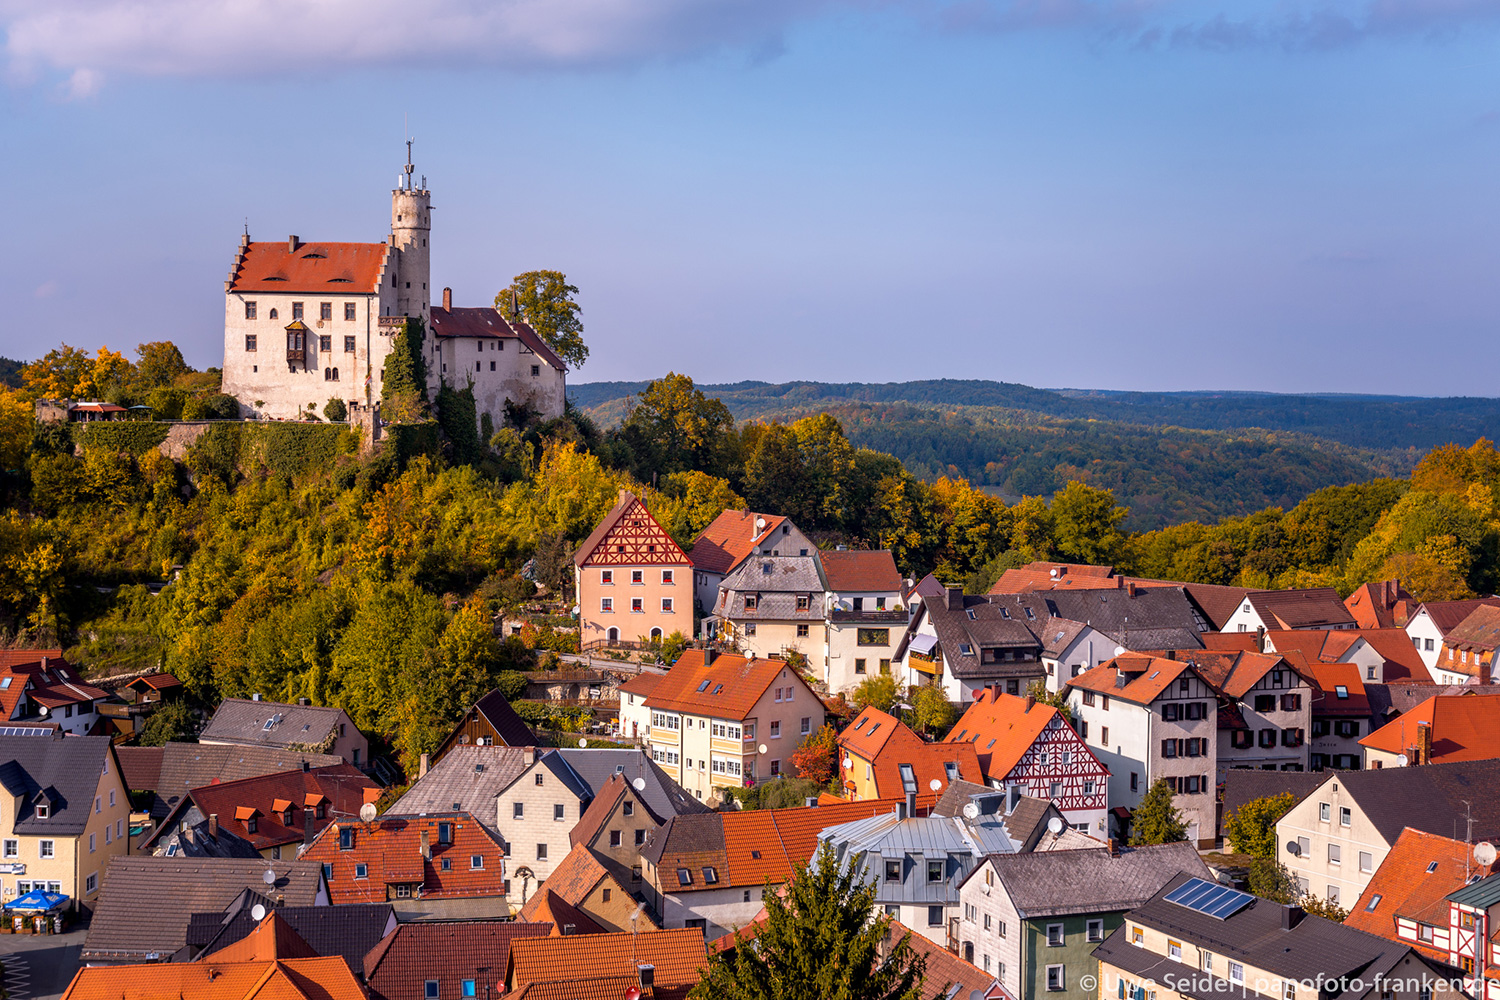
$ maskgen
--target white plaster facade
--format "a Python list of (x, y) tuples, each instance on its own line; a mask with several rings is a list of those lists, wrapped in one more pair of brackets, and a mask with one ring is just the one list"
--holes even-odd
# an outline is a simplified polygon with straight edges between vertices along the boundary
[[(1333, 774), (1277, 822), (1278, 859), (1290, 869), (1305, 892), (1347, 907), (1359, 898), (1391, 848), (1375, 825), (1367, 818), (1355, 797), (1348, 793), (1338, 775)], [(1288, 849), (1291, 844), (1298, 845), (1295, 853)]]
[(1414, 646), (1419, 653), (1425, 666), (1431, 671), (1436, 665), (1443, 648), (1444, 634), (1425, 607), (1419, 608), (1409, 621), (1405, 630), (1412, 639)]
[(536, 338), (507, 323), (494, 308), (453, 308), (451, 289), (443, 288), (442, 305), (432, 310), (431, 335), (427, 340), (429, 393), (434, 399), (442, 382), (460, 391), (467, 386), (473, 391), (478, 420), (488, 413), (495, 429), (506, 425), (508, 403), (527, 408), (544, 419), (558, 418), (564, 413), (566, 368), (561, 361)]
[(1045, 672), (1045, 687), (1051, 693), (1057, 693), (1072, 679), (1112, 658), (1121, 647), (1104, 633), (1085, 625), (1074, 638), (1058, 651), (1044, 647), (1041, 656)]

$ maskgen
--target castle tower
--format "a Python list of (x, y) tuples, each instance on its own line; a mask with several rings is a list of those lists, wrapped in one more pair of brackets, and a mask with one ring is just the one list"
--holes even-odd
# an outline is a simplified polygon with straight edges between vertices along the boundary
[(395, 251), (395, 266), (392, 274), (396, 282), (395, 313), (428, 321), (430, 312), (430, 252), (428, 244), (430, 233), (430, 193), (426, 188), (424, 176), (420, 188), (415, 181), (414, 167), (411, 161), (411, 140), (407, 140), (408, 160), (404, 167), (399, 187), (392, 192), (392, 216), (391, 245)]

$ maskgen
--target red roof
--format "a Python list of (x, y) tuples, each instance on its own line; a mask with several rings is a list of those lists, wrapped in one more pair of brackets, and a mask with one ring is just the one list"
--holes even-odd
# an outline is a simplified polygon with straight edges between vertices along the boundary
[(653, 692), (666, 675), (642, 671), (633, 678), (619, 685), (618, 691), (623, 694), (634, 694), (645, 698)]
[[(357, 821), (334, 823), (323, 830), (298, 859), (333, 867), (328, 884), (331, 903), (384, 902), (389, 884), (420, 882), (423, 898), (472, 898), (504, 895), (504, 850), (498, 840), (468, 812), (414, 816), (384, 816), (369, 824)], [(354, 836), (352, 849), (340, 849), (340, 831), (346, 829)], [(452, 825), (452, 843), (439, 843), (440, 824)], [(431, 857), (424, 859), (422, 836), (425, 831)], [(366, 877), (359, 879), (356, 866), (366, 865)], [(472, 858), (479, 857), (480, 867), (473, 867)]]
[[(752, 553), (760, 542), (769, 536), (786, 521), (785, 517), (753, 513), (749, 511), (725, 510), (696, 538), (689, 553), (694, 566), (707, 572), (726, 574)], [(763, 526), (757, 531), (756, 520), (764, 520)]]
[(903, 582), (890, 551), (825, 550), (818, 553), (830, 591), (851, 593), (870, 592), (901, 592)]
[[(958, 779), (982, 784), (983, 776), (975, 745), (968, 743), (928, 743), (898, 720), (872, 707), (867, 707), (839, 737), (839, 743), (845, 752), (872, 766), (877, 798), (902, 798), (905, 792), (901, 765), (910, 766), (916, 786), (918, 803), (930, 806), (954, 778), (949, 772), (950, 765), (956, 769)], [(936, 780), (940, 786), (935, 792), (930, 785)]]
[(622, 489), (617, 503), (578, 548), (574, 556), (575, 565), (581, 567), (589, 564), (629, 566), (640, 565), (691, 566), (691, 560), (661, 527), (644, 503), (632, 493)]
[(1426, 602), (1421, 605), (1421, 610), (1425, 610), (1436, 627), (1445, 635), (1460, 624), (1475, 608), (1486, 605), (1500, 608), (1500, 597), (1492, 597), (1440, 602)]
[[(987, 688), (977, 694), (974, 701), (950, 732), (945, 745), (968, 745), (978, 753), (985, 780), (1004, 781), (1053, 720), (1073, 733), (1054, 707), (1038, 702), (1034, 698), (1003, 694), (996, 696)], [(1074, 769), (1083, 766), (1085, 757), (1093, 759), (1097, 774), (1105, 776), (1109, 773), (1083, 741), (1074, 735), (1074, 744), (1070, 749), (1075, 756)]]
[(1417, 743), (1417, 725), (1424, 722), (1432, 727), (1432, 755), (1430, 763), (1445, 763), (1470, 760), (1484, 760), (1500, 757), (1500, 747), (1496, 746), (1495, 737), (1500, 731), (1500, 699), (1462, 694), (1458, 695), (1435, 695), (1360, 740), (1362, 746), (1391, 753), (1402, 753)]
[(1447, 962), (1450, 954), (1398, 935), (1396, 917), (1443, 926), (1448, 926), (1450, 908), (1445, 896), (1465, 886), (1470, 874), (1488, 875), (1500, 869), (1500, 861), (1485, 870), (1472, 862), (1469, 844), (1406, 827), (1397, 839), (1344, 921), (1345, 926), (1416, 947), (1422, 954)]
[(245, 293), (262, 292), (302, 292), (332, 296), (348, 293), (367, 294), (377, 293), (390, 248), (386, 243), (299, 243), (295, 250), (290, 249), (288, 241), (275, 242), (252, 242), (243, 246), (230, 280), (230, 291)]
[(891, 812), (903, 801), (898, 799), (874, 799), (861, 802), (803, 808), (739, 811), (722, 814), (728, 877), (724, 879), (733, 887), (762, 885), (768, 878), (773, 884), (790, 880), (797, 864), (806, 864), (816, 852), (818, 834), (828, 827)]
[(1348, 716), (1366, 718), (1372, 714), (1358, 665), (1351, 663), (1327, 663), (1309, 659), (1306, 665), (1315, 686), (1312, 714), (1320, 716)]
[(292, 958), (316, 957), (317, 953), (273, 908), (250, 933), (243, 938), (212, 953), (214, 962), (264, 961)]
[(449, 309), (434, 305), (430, 311), (430, 324), (434, 336), (446, 338), (500, 338), (517, 340), (557, 370), (566, 371), (565, 365), (527, 323), (517, 321), (513, 323), (507, 320), (494, 307), (456, 307)]
[[(227, 782), (211, 784), (189, 791), (192, 801), (204, 815), (217, 814), (221, 825), (250, 843), (258, 850), (303, 841), (306, 835), (304, 805), (326, 801), (324, 817), (320, 820), (314, 811), (313, 829), (318, 832), (330, 823), (357, 817), (363, 804), (378, 800), (381, 789), (354, 765), (343, 763), (306, 771), (290, 770)], [(242, 815), (256, 817), (257, 830), (251, 834)], [(292, 824), (284, 824), (285, 811), (290, 808)]]
[[(1151, 704), (1182, 673), (1190, 669), (1186, 662), (1135, 654), (1127, 654), (1115, 658), (1068, 681), (1068, 686), (1082, 690), (1089, 690), (1143, 705)], [(1128, 679), (1122, 687), (1116, 681), (1122, 672)]]
[(123, 997), (187, 998), (191, 1000), (364, 1000), (364, 994), (344, 958), (337, 956), (246, 962), (161, 962), (136, 965), (84, 966), (61, 996), (66, 1000), (119, 1000)]
[(1418, 602), (1401, 585), (1399, 580), (1392, 579), (1364, 584), (1357, 588), (1344, 602), (1345, 606), (1361, 628), (1385, 628), (1404, 627), (1418, 606)]
[(1034, 561), (1024, 566), (1005, 570), (999, 579), (989, 590), (988, 594), (1013, 594), (1036, 590), (1081, 588), (1096, 589), (1113, 585), (1114, 567), (1082, 564), (1069, 564), (1041, 561)]
[[(608, 880), (610, 886), (624, 898), (631, 893), (608, 872), (589, 848), (582, 844), (576, 844), (546, 879), (544, 886), (570, 907), (581, 907), (587, 898), (602, 881)], [(545, 901), (543, 895), (539, 893), (528, 900), (519, 913), (520, 919), (535, 922), (551, 920), (551, 916), (541, 915), (540, 908)]]
[(801, 696), (822, 708), (818, 697), (796, 671), (783, 660), (771, 658), (749, 658), (736, 654), (717, 654), (707, 663), (704, 650), (686, 650), (646, 700), (651, 709), (693, 713), (728, 720), (739, 720), (747, 717), (761, 697), (777, 680), (791, 683), (801, 689)]
[(518, 938), (544, 937), (553, 929), (547, 925), (512, 921), (416, 921), (399, 924), (365, 956), (363, 967), (373, 1000), (414, 1000), (421, 996), (425, 980), (438, 979), (440, 998), (462, 998), (462, 980), (476, 980), (476, 997), (484, 997), (487, 984), (492, 998), (504, 992), (511, 943)]
[(0, 649), (0, 670), (6, 669), (23, 664), (39, 664), (43, 660), (62, 660), (62, 649)]
[(707, 953), (702, 930), (697, 927), (639, 933), (618, 933), (520, 938), (511, 942), (506, 981), (509, 989), (519, 991), (533, 984), (556, 983), (583, 983), (620, 976), (629, 980), (621, 989), (603, 995), (623, 997), (625, 987), (637, 981), (639, 964), (653, 965), (657, 987), (698, 983), (700, 978), (699, 969), (707, 963)]
[(1410, 637), (1403, 629), (1395, 628), (1380, 629), (1362, 629), (1355, 633), (1381, 655), (1384, 661), (1383, 675), (1385, 683), (1432, 683), (1432, 678)]

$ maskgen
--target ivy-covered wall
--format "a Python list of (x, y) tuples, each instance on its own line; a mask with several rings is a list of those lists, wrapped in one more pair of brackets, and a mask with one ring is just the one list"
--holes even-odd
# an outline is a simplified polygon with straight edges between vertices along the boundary
[(170, 425), (164, 422), (132, 421), (99, 421), (83, 423), (74, 423), (69, 425), (74, 442), (88, 448), (97, 448), (140, 455), (159, 447), (166, 438)]

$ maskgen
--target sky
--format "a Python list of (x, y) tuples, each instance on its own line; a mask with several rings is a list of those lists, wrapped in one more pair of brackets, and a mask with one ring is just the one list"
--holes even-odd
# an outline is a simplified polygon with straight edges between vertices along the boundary
[(8, 195), (0, 267), (8, 307), (0, 355), (31, 360), (62, 342), (90, 349), (172, 339), (200, 369), (222, 361), (223, 282), (245, 225), (254, 239), (382, 241), (407, 134), (434, 197), (433, 282), (462, 305), (484, 305), (520, 271), (561, 269), (578, 288), (590, 358), (572, 382), (649, 378), (678, 370), (701, 382), (982, 378), (1053, 387), (1495, 395), (1500, 252), (1500, 0), (926, 0), (0, 0), (0, 114)]

